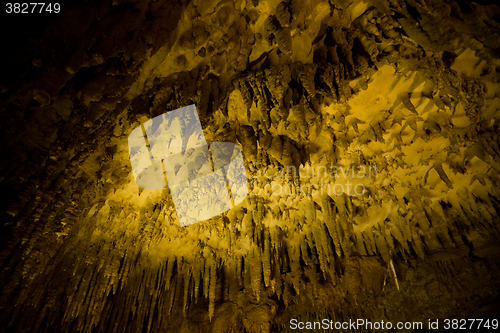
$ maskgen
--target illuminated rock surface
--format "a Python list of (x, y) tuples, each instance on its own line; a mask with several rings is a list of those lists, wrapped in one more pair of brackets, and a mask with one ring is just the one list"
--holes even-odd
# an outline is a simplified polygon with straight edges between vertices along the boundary
[[(287, 330), (292, 317), (302, 321), (322, 320), (423, 321), (432, 318), (473, 318), (498, 315), (500, 306), (499, 185), (500, 161), (499, 136), (500, 114), (500, 7), (433, 0), (301, 1), (117, 1), (97, 5), (90, 2), (69, 9), (40, 39), (14, 43), (0, 77), (1, 159), (0, 332), (225, 332), (262, 332)], [(169, 190), (141, 189), (136, 185), (129, 158), (128, 135), (142, 123), (164, 113), (193, 103), (197, 106), (207, 142), (234, 142), (242, 147), (251, 194), (235, 208), (211, 220), (181, 228)]]

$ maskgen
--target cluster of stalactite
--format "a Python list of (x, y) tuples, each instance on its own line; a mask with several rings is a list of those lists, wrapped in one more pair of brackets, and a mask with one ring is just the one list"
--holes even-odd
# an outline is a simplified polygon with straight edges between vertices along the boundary
[[(114, 2), (72, 9), (20, 58), (12, 60), (12, 66), (1, 81), (0, 218), (2, 222), (0, 257), (0, 331), (82, 331), (130, 332), (199, 331), (208, 324), (213, 331), (259, 331), (286, 330), (291, 317), (302, 321), (362, 319), (404, 321), (451, 317), (465, 314), (486, 315), (493, 311), (499, 288), (498, 246), (500, 150), (498, 132), (500, 121), (499, 40), (495, 29), (500, 8), (447, 1), (355, 1), (348, 5), (338, 1), (255, 1)], [(128, 155), (127, 136), (145, 119), (195, 103), (208, 141), (231, 141), (241, 145), (246, 164), (250, 193), (243, 203), (214, 219), (181, 228), (169, 191), (139, 189), (134, 181)], [(363, 189), (359, 195), (346, 188), (347, 180)], [(57, 55), (51, 50), (61, 44), (67, 46)]]

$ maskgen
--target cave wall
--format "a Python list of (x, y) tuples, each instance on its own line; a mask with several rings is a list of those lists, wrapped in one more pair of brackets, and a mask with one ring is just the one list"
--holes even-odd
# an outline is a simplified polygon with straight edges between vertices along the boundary
[[(434, 0), (306, 1), (160, 1), (89, 1), (70, 7), (47, 26), (42, 35), (15, 41), (0, 77), (1, 157), (0, 332), (110, 332), (287, 331), (292, 317), (303, 321), (365, 319), (376, 321), (424, 321), (437, 318), (471, 318), (499, 314), (499, 199), (500, 50), (499, 26), (500, 8), (496, 5)], [(169, 190), (141, 189), (135, 184), (129, 159), (128, 134), (146, 120), (190, 104), (197, 106), (207, 141), (230, 141), (242, 146), (251, 193), (243, 203), (218, 217), (186, 227), (180, 227)], [(282, 173), (286, 169), (303, 171), (297, 175)], [(376, 171), (359, 176), (360, 169)], [(354, 184), (364, 191), (354, 194)]]

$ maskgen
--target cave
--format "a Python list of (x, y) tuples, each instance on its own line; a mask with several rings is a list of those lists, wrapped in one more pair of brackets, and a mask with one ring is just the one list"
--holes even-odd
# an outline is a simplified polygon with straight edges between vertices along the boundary
[[(0, 88), (0, 332), (294, 332), (299, 331), (416, 332), (470, 329), (497, 329), (500, 318), (500, 6), (494, 1), (415, 0), (147, 0), (61, 1), (49, 3), (7, 3), (2, 9), (0, 36), (3, 42)], [(170, 127), (181, 132), (183, 149), (199, 141), (207, 168), (175, 162), (196, 155), (190, 149), (169, 158), (155, 155), (177, 147), (176, 139), (162, 140)], [(145, 186), (138, 174), (137, 156), (155, 164), (160, 187)], [(240, 163), (240, 169), (223, 168), (216, 158), (218, 147), (235, 147), (228, 163)], [(222, 185), (210, 199), (199, 199), (215, 184), (202, 177), (218, 173)], [(190, 118), (171, 116), (189, 108)], [(223, 190), (226, 195), (227, 209), (218, 202)]]

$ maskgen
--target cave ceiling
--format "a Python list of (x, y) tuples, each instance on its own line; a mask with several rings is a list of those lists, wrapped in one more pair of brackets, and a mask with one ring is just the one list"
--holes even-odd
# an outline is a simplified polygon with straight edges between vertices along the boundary
[[(432, 319), (485, 317), (500, 314), (499, 246), (500, 178), (500, 7), (487, 1), (471, 2), (420, 0), (278, 1), (241, 0), (119, 1), (61, 2), (61, 13), (37, 34), (6, 35), (0, 79), (0, 222), (0, 332), (262, 332), (291, 330), (290, 321), (369, 319), (373, 321), (425, 321)], [(232, 209), (205, 221), (181, 227), (170, 190), (141, 188), (136, 184), (131, 164), (128, 138), (132, 131), (156, 116), (194, 104), (207, 142), (232, 142), (242, 149), (249, 194)]]

